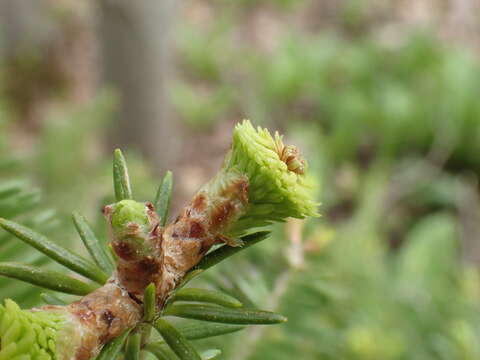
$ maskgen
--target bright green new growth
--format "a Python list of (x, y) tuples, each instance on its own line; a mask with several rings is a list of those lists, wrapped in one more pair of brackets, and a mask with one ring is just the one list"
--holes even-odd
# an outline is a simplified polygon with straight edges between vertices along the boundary
[(247, 175), (249, 182), (249, 187), (248, 191), (249, 205), (246, 211), (233, 228), (232, 233), (241, 233), (250, 228), (267, 225), (275, 221), (282, 221), (288, 217), (303, 218), (309, 216), (319, 216), (317, 210), (318, 204), (314, 202), (310, 187), (306, 180), (304, 172), (307, 165), (294, 146), (285, 146), (280, 135), (276, 133), (274, 139), (268, 130), (259, 127), (255, 130), (250, 121), (246, 120), (237, 125), (234, 131), (232, 149), (225, 159), (224, 170), (236, 172)]
[(66, 320), (58, 313), (42, 311), (38, 312), (22, 311), (14, 301), (7, 299), (4, 305), (0, 305), (0, 341), (1, 345), (0, 354), (0, 360), (51, 360), (56, 359), (57, 338), (58, 332)]
[(113, 205), (113, 210), (111, 216), (111, 221), (112, 229), (116, 232), (123, 232), (127, 230), (128, 224), (133, 223), (140, 225), (142, 227), (149, 226), (149, 219), (146, 210), (145, 203), (137, 202), (133, 200), (123, 200)]

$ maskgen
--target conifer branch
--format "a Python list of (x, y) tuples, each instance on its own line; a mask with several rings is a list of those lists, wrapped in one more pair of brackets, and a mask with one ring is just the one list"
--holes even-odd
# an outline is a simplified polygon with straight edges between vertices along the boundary
[[(49, 344), (42, 344), (42, 329), (35, 339), (30, 339), (31, 349), (19, 348), (24, 335), (20, 334), (11, 343), (16, 350), (12, 353), (20, 359), (40, 359), (38, 351), (46, 355), (41, 359), (76, 360), (88, 360), (94, 358), (105, 347), (99, 359), (105, 358), (106, 354), (119, 354), (127, 337), (126, 359), (137, 359), (144, 340), (149, 339), (141, 326), (154, 325), (174, 352), (183, 359), (199, 359), (201, 355), (187, 342), (188, 336), (160, 316), (164, 315), (231, 324), (272, 324), (287, 321), (282, 315), (259, 310), (242, 308), (237, 300), (226, 295), (198, 289), (176, 291), (195, 270), (204, 270), (244, 248), (264, 239), (268, 232), (249, 235), (254, 229), (291, 217), (317, 216), (317, 205), (311, 198), (305, 172), (308, 166), (294, 146), (285, 146), (278, 132), (273, 138), (266, 129), (256, 129), (246, 120), (235, 128), (232, 147), (217, 175), (202, 187), (174, 221), (164, 226), (167, 216), (172, 184), (170, 172), (165, 178), (159, 190), (155, 203), (160, 209), (160, 218), (152, 202), (143, 203), (133, 200), (126, 162), (120, 150), (115, 150), (114, 167), (114, 185), (117, 202), (104, 207), (104, 214), (109, 227), (110, 245), (116, 256), (116, 270), (106, 282), (103, 270), (108, 271), (110, 260), (84, 220), (77, 213), (74, 218), (83, 240), (98, 266), (52, 243), (48, 239), (17, 224), (4, 220), (0, 223), (5, 229), (62, 264), (87, 277), (104, 285), (69, 305), (49, 305), (29, 311), (21, 310), (9, 301), (0, 311), (3, 321), (13, 317), (22, 324), (42, 322), (50, 334)], [(8, 336), (3, 326), (0, 331), (1, 346), (0, 360), (9, 358), (1, 355), (11, 348), (3, 348), (3, 340)], [(52, 288), (52, 284), (44, 278), (36, 284)], [(64, 277), (65, 286), (72, 287), (76, 280)], [(205, 257), (214, 245), (223, 246)], [(184, 301), (206, 302), (211, 304), (189, 304)], [(219, 333), (231, 331), (222, 327)], [(16, 277), (5, 270), (4, 275)], [(153, 345), (152, 351), (159, 350)]]

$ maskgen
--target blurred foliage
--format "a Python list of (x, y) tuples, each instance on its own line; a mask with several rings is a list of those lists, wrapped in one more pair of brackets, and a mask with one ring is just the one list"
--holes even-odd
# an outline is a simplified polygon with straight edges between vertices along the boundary
[[(459, 194), (468, 191), (478, 194), (477, 178), (480, 174), (480, 64), (473, 52), (440, 40), (433, 32), (412, 29), (388, 38), (379, 34), (364, 1), (346, 1), (337, 14), (335, 28), (319, 28), (302, 22), (309, 11), (316, 12), (309, 1), (267, 4), (251, 1), (233, 4), (199, 1), (196, 14), (189, 13), (190, 21), (179, 26), (179, 47), (182, 74), (173, 96), (180, 118), (198, 129), (209, 129), (225, 119), (251, 118), (256, 123), (285, 130), (294, 143), (301, 144), (320, 180), (323, 219), (318, 223), (309, 223), (303, 233), (303, 266), (297, 267), (292, 259), (295, 237), (279, 229), (275, 241), (263, 243), (234, 265), (219, 269), (209, 278), (212, 286), (228, 291), (244, 302), (282, 312), (290, 319), (286, 325), (262, 331), (232, 335), (206, 345), (222, 348), (228, 359), (351, 359), (476, 359), (480, 354), (479, 300), (480, 278), (477, 266), (462, 262), (462, 252), (474, 238), (463, 238), (463, 220), (459, 214)], [(478, 220), (479, 208), (477, 202), (469, 215)]]
[[(257, 122), (279, 124), (288, 127), (288, 123), (301, 121), (310, 126), (326, 143), (331, 161), (337, 163), (355, 160), (365, 152), (387, 161), (406, 154), (425, 153), (438, 140), (451, 151), (449, 164), (453, 167), (471, 167), (480, 173), (480, 163), (476, 155), (480, 149), (480, 106), (476, 95), (480, 89), (480, 67), (475, 58), (464, 49), (452, 48), (426, 34), (413, 34), (398, 45), (386, 45), (370, 39), (349, 40), (332, 34), (320, 36), (295, 34), (280, 39), (277, 47), (269, 53), (253, 48), (248, 50), (230, 43), (232, 35), (227, 31), (221, 33), (213, 26), (202, 36), (198, 33), (192, 36), (193, 30), (185, 29), (181, 50), (186, 62), (186, 75), (195, 74), (190, 86), (180, 85), (175, 97), (181, 116), (191, 123), (203, 124), (224, 119), (226, 114), (253, 113)], [(203, 51), (207, 43), (217, 51)]]
[[(60, 225), (56, 217), (56, 213), (45, 206), (43, 197), (39, 190), (35, 188), (29, 180), (20, 175), (21, 160), (13, 155), (9, 149), (9, 139), (7, 135), (7, 112), (5, 104), (1, 103), (0, 109), (0, 217), (23, 221), (33, 228), (49, 233), (59, 230)], [(41, 255), (3, 231), (0, 235), (0, 242), (1, 260), (26, 261), (38, 265), (43, 265), (47, 262)], [(15, 283), (8, 279), (0, 278), (0, 291), (4, 294), (26, 306), (32, 306), (39, 301), (39, 294), (41, 290), (21, 283)]]

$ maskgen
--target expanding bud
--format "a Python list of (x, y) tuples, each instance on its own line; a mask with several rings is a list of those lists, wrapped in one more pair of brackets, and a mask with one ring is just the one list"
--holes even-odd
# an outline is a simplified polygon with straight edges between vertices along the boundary
[(111, 222), (112, 228), (116, 236), (120, 236), (127, 235), (127, 236), (135, 230), (145, 230), (150, 226), (149, 209), (144, 203), (137, 202), (133, 200), (123, 200), (112, 205), (111, 214)]
[[(15, 302), (7, 299), (4, 305), (0, 305), (0, 341), (1, 345), (0, 354), (0, 360), (65, 360), (70, 359), (71, 352), (67, 350), (67, 346), (75, 350), (75, 339), (71, 335), (74, 330), (69, 321), (69, 316), (67, 313), (54, 310), (50, 311), (41, 309), (29, 311), (21, 310)], [(60, 357), (59, 354), (66, 354)]]
[(302, 218), (308, 216), (317, 216), (317, 205), (313, 200), (304, 173), (307, 165), (294, 146), (285, 146), (281, 138), (277, 133), (274, 140), (266, 128), (255, 130), (249, 121), (245, 121), (235, 128), (232, 147), (226, 158), (222, 167), (215, 177), (199, 190), (189, 206), (185, 207), (174, 223), (165, 228), (162, 235), (162, 253), (164, 258), (162, 276), (157, 288), (163, 294), (168, 294), (177, 284), (187, 271), (197, 264), (213, 245), (222, 242), (232, 246), (241, 245), (240, 236), (256, 227), (268, 225), (275, 221), (282, 221), (288, 217)]
[(245, 175), (249, 180), (248, 195), (249, 203), (243, 215), (229, 232), (236, 235), (246, 232), (250, 228), (267, 225), (275, 221), (282, 221), (288, 217), (303, 218), (307, 216), (318, 216), (317, 210), (318, 204), (313, 201), (311, 191), (305, 176), (307, 166), (305, 161), (296, 147), (292, 145), (284, 145), (282, 138), (277, 132), (274, 139), (267, 129), (256, 128), (246, 119), (243, 123), (237, 125), (234, 132), (231, 152), (227, 156), (223, 168), (227, 171), (234, 171)]
[(117, 275), (122, 284), (126, 287), (131, 294), (141, 297), (146, 286), (153, 281), (152, 276), (156, 275), (159, 269), (160, 263), (158, 244), (159, 221), (152, 204), (138, 202), (131, 200), (123, 200), (119, 202), (105, 207), (105, 214), (110, 224), (111, 230), (112, 246), (119, 259), (117, 266)]

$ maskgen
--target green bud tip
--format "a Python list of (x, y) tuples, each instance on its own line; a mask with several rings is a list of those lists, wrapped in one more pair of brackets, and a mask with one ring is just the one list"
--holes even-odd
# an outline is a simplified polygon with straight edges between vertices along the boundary
[(7, 299), (4, 305), (0, 305), (0, 360), (43, 360), (58, 359), (57, 355), (58, 347), (63, 347), (66, 343), (61, 339), (60, 332), (66, 324), (66, 318), (58, 312), (52, 311), (29, 311), (21, 310), (14, 301)]
[(135, 200), (123, 200), (119, 202), (112, 205), (111, 220), (112, 229), (118, 233), (128, 231), (130, 224), (136, 224), (142, 227), (146, 227), (150, 224), (150, 220), (148, 214), (148, 209), (144, 203), (133, 201)]
[(225, 160), (223, 167), (224, 171), (245, 174), (249, 179), (248, 198), (249, 204), (246, 211), (232, 229), (232, 233), (241, 233), (252, 227), (266, 225), (274, 221), (282, 221), (288, 217), (303, 218), (310, 216), (319, 217), (317, 210), (319, 204), (313, 201), (312, 188), (309, 184), (306, 176), (307, 164), (296, 147), (292, 145), (284, 145), (282, 137), (277, 132), (273, 138), (269, 131), (259, 127), (255, 130), (250, 121), (246, 120), (236, 126), (234, 130), (232, 148)]
[(152, 244), (149, 240), (152, 232), (159, 223), (158, 217), (155, 212), (153, 205), (147, 201), (147, 203), (137, 202), (133, 200), (122, 200), (111, 205), (107, 205), (104, 209), (104, 213), (111, 225), (113, 240), (113, 248), (115, 252), (119, 257), (129, 261), (138, 260), (142, 257), (148, 255), (153, 251)]

